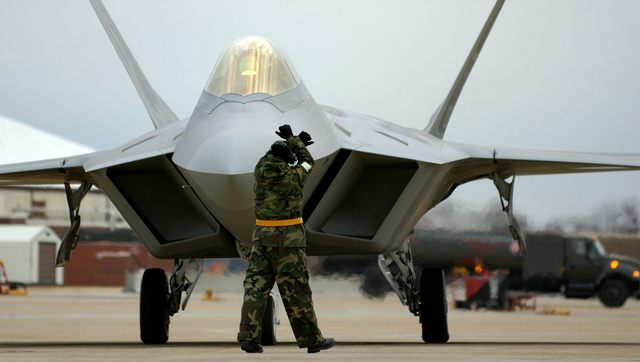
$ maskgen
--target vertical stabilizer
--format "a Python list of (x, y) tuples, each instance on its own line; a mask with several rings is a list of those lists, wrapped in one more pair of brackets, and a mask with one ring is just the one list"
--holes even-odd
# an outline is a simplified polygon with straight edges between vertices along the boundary
[(492, 28), (505, 0), (497, 0), (497, 1), (482, 30), (465, 62), (444, 102), (439, 107), (433, 115), (424, 131), (438, 138), (442, 139), (446, 130), (450, 118), (458, 98), (467, 79)]
[(179, 120), (175, 114), (152, 88), (132, 54), (101, 1), (102, 0), (90, 0), (91, 3), (121, 60), (127, 71), (150, 116), (156, 128), (161, 128), (171, 123)]

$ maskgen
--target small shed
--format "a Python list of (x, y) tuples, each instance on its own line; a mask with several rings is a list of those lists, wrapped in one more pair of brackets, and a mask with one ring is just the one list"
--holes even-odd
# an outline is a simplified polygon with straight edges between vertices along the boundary
[(29, 284), (62, 285), (64, 280), (63, 268), (55, 268), (56, 255), (62, 240), (48, 226), (10, 225), (0, 225), (0, 258), (3, 262), (9, 281)]

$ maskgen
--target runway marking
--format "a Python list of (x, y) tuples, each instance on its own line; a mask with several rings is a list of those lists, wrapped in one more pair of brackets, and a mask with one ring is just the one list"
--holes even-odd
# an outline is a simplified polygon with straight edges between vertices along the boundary
[(239, 347), (234, 347), (232, 348), (226, 348), (212, 352), (210, 353), (224, 353), (232, 351), (235, 351), (239, 349)]
[[(240, 350), (240, 347), (230, 347), (228, 348), (223, 348), (218, 350), (212, 351), (203, 352), (195, 353), (189, 353), (189, 355), (201, 355), (216, 354), (223, 353)], [(180, 353), (181, 355), (185, 353)]]
[[(0, 319), (15, 319), (24, 318), (28, 319), (37, 318), (138, 318), (139, 314), (5, 314), (0, 314)], [(215, 314), (190, 314), (187, 313), (183, 314), (176, 314), (171, 318), (201, 318), (205, 317), (214, 318), (236, 318), (237, 314), (221, 314), (223, 313)]]
[(392, 317), (401, 316), (403, 317), (409, 314), (405, 311), (396, 311), (374, 310), (355, 310), (357, 311), (339, 312), (323, 312), (322, 315), (324, 317), (342, 317), (357, 318), (369, 316), (373, 315), (378, 316), (385, 316)]
[(68, 318), (133, 318), (137, 318), (140, 316), (137, 314), (46, 314), (40, 315), (37, 314), (33, 315), (0, 315), (0, 319), (17, 319), (21, 318), (30, 319), (36, 319), (40, 318), (45, 319)]

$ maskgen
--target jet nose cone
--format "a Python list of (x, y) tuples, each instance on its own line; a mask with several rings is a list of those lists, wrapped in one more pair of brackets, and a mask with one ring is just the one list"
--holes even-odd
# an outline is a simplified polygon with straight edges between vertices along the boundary
[(224, 175), (232, 175), (249, 173), (253, 175), (253, 170), (257, 162), (266, 152), (274, 141), (278, 138), (274, 132), (278, 127), (282, 117), (282, 113), (272, 105), (264, 102), (251, 102), (247, 104), (228, 102), (219, 106), (210, 114), (202, 114), (195, 112), (188, 124), (184, 134), (177, 142), (173, 158), (174, 162), (182, 168), (197, 172)]
[(269, 148), (275, 137), (270, 135), (268, 136), (256, 130), (238, 125), (218, 132), (204, 139), (198, 144), (193, 143), (181, 149), (176, 149), (176, 153), (182, 153), (185, 157), (178, 156), (177, 164), (186, 169), (197, 172), (226, 175), (232, 175), (248, 173), (252, 173), (256, 164)]

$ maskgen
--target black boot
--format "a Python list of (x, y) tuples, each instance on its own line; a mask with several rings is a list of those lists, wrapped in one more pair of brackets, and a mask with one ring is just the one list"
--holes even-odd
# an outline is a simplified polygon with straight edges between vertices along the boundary
[(321, 342), (316, 345), (308, 347), (308, 353), (316, 353), (322, 351), (320, 350), (324, 350), (332, 348), (336, 343), (334, 339), (335, 338), (328, 337), (330, 338), (324, 338)]
[(247, 352), (248, 353), (262, 353), (263, 351), (261, 344), (248, 340), (244, 340), (241, 344), (241, 349)]

